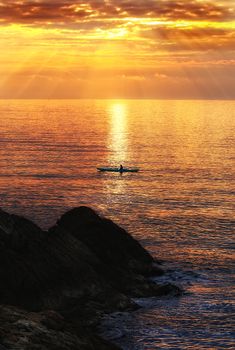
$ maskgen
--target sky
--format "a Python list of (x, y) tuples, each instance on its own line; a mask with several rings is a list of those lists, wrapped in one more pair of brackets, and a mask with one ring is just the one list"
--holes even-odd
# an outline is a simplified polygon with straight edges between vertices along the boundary
[(26, 1), (0, 0), (0, 98), (155, 98), (178, 99), (235, 99), (235, 0), (90, 0), (86, 1), (62, 0), (30, 0)]

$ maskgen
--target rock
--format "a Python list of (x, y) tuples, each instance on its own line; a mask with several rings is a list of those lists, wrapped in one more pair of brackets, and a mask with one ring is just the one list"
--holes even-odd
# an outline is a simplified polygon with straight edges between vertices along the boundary
[(84, 243), (96, 256), (103, 264), (106, 268), (106, 270), (102, 272), (110, 281), (115, 287), (125, 292), (126, 290), (126, 285), (131, 284), (131, 281), (134, 276), (139, 274), (148, 276), (156, 272), (160, 273), (160, 267), (158, 271), (154, 265), (154, 261), (150, 254), (130, 235), (123, 229), (110, 220), (100, 217), (92, 209), (82, 206), (84, 207), (75, 208), (64, 214), (57, 223), (57, 227), (67, 231), (80, 241)]
[(106, 264), (115, 268), (119, 266), (136, 272), (143, 273), (148, 272), (152, 268), (153, 259), (149, 253), (130, 235), (123, 229), (110, 220), (100, 217), (90, 208), (83, 206), (71, 210), (64, 214), (57, 223), (58, 227), (62, 227), (71, 233), (78, 239), (88, 246), (96, 255), (102, 261)]
[(4, 346), (0, 344), (0, 350), (7, 350)]
[(52, 310), (47, 310), (49, 311), (46, 311), (42, 314), (41, 323), (47, 327), (48, 329), (59, 330), (59, 331), (64, 329), (65, 325), (65, 321), (63, 317), (59, 314), (56, 312)]
[[(45, 344), (51, 344), (51, 349), (113, 349), (86, 330), (96, 325), (103, 313), (115, 311), (133, 310), (139, 307), (133, 302), (132, 297), (147, 297), (151, 296), (180, 295), (180, 289), (173, 285), (158, 285), (146, 277), (153, 275), (161, 275), (163, 271), (158, 264), (142, 246), (123, 229), (110, 220), (101, 217), (91, 209), (86, 207), (80, 207), (69, 211), (62, 216), (54, 227), (45, 232), (29, 220), (0, 210), (0, 304), (13, 305), (21, 309), (11, 308), (12, 314), (6, 306), (1, 309), (3, 319), (7, 315), (6, 319), (11, 330), (4, 326), (0, 328), (0, 339), (7, 339), (1, 344), (8, 349), (33, 349), (41, 350), (48, 349)], [(92, 339), (92, 343), (88, 342), (86, 333)], [(29, 310), (27, 312), (19, 309)], [(76, 338), (79, 333), (79, 339)]]
[(177, 286), (170, 283), (163, 285), (155, 285), (155, 296), (181, 296), (182, 294), (182, 290)]
[(111, 221), (101, 217), (91, 209), (86, 207), (80, 207), (69, 211), (58, 220), (57, 225), (53, 227), (47, 232), (42, 231), (39, 227), (27, 219), (0, 211), (0, 277), (1, 281), (0, 296), (0, 303), (11, 304), (35, 311), (46, 309), (53, 309), (68, 314), (75, 314), (78, 307), (81, 312), (92, 313), (89, 306), (91, 302), (98, 308), (94, 312), (94, 318), (100, 310), (105, 311), (132, 309), (136, 307), (132, 300), (127, 296), (156, 296), (156, 286), (144, 276), (155, 274), (161, 275), (164, 271), (157, 266), (150, 254), (133, 238), (123, 229)]
[(106, 341), (86, 330), (76, 325), (64, 321), (62, 317), (54, 312), (30, 313), (13, 307), (5, 306), (0, 306), (0, 340), (1, 342), (0, 349), (4, 350), (77, 350), (92, 350), (96, 349), (105, 350), (118, 350), (119, 348)]

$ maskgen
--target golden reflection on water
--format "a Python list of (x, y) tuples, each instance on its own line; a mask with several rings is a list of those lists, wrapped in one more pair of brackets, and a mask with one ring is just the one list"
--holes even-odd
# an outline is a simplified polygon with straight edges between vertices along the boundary
[[(127, 104), (123, 101), (112, 101), (108, 106), (107, 112), (109, 121), (109, 131), (107, 135), (107, 147), (109, 151), (107, 154), (107, 165), (118, 167), (121, 165), (119, 164), (127, 165), (129, 155), (128, 138), (128, 117)], [(122, 178), (122, 174), (115, 173), (117, 174), (111, 174), (111, 178), (110, 181), (105, 181), (105, 186), (108, 197), (112, 198), (113, 194), (119, 196), (125, 193), (125, 182)], [(113, 177), (115, 177), (115, 181), (113, 181)], [(110, 177), (110, 174), (106, 175)]]
[[(47, 215), (43, 209), (44, 201), (50, 207), (54, 206), (53, 198), (58, 194), (66, 199), (67, 206), (77, 205), (78, 201), (88, 203), (96, 202), (96, 206), (113, 208), (126, 213), (129, 221), (129, 211), (133, 210), (135, 214), (144, 213), (147, 223), (158, 218), (183, 215), (215, 217), (232, 217), (232, 209), (234, 146), (234, 103), (214, 101), (140, 101), (134, 100), (82, 101), (0, 101), (1, 120), (0, 129), (0, 186), (6, 198), (4, 202), (11, 206), (14, 199), (23, 187), (26, 198), (33, 199), (33, 205), (28, 209), (31, 214), (31, 208), (38, 207), (43, 216)], [(137, 174), (101, 174), (97, 177), (96, 166), (120, 166), (138, 166), (142, 171)], [(64, 210), (64, 202), (59, 200), (58, 205)], [(119, 194), (118, 199), (122, 198), (121, 203), (112, 194)], [(150, 230), (150, 235), (156, 235), (155, 230)], [(135, 205), (128, 205), (131, 200)]]
[(113, 161), (117, 163), (112, 165), (118, 166), (122, 163), (126, 162), (128, 158), (128, 118), (127, 105), (123, 102), (113, 102), (109, 107), (110, 124), (110, 128), (108, 138), (108, 147), (111, 153), (111, 162)]

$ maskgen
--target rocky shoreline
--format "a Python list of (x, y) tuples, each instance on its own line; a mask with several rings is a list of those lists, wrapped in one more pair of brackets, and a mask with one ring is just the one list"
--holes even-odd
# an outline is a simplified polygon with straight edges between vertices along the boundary
[(170, 284), (164, 285), (153, 283), (149, 277), (163, 274), (164, 272), (159, 265), (143, 247), (123, 229), (110, 220), (99, 216), (96, 212), (87, 207), (78, 207), (67, 212), (57, 221), (56, 225), (47, 231), (43, 231), (31, 221), (16, 215), (12, 215), (0, 210), (0, 276), (1, 280), (0, 295), (0, 349), (11, 350), (19, 349), (24, 350), (75, 350), (118, 349), (118, 347), (100, 338), (96, 333), (96, 327), (103, 314), (118, 311), (134, 310), (138, 307), (132, 298), (171, 295), (177, 296), (181, 294), (181, 290), (177, 286)]

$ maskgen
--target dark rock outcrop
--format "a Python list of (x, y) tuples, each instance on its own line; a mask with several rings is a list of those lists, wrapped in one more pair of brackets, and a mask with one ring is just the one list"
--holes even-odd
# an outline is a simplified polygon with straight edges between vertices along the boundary
[[(57, 223), (57, 225), (53, 230), (57, 232), (61, 230), (65, 230), (71, 234), (90, 249), (97, 258), (102, 264), (95, 267), (98, 274), (103, 276), (114, 288), (122, 292), (131, 296), (144, 296), (155, 295), (155, 285), (150, 282), (144, 277), (156, 273), (156, 266), (152, 257), (139, 243), (123, 229), (110, 220), (100, 217), (92, 209), (85, 207), (80, 207), (72, 210), (63, 215)], [(158, 267), (158, 274), (160, 274), (161, 269)]]
[[(78, 328), (83, 330), (96, 323), (102, 313), (117, 310), (134, 310), (137, 306), (130, 297), (139, 297), (158, 296), (170, 294), (179, 295), (181, 291), (174, 285), (157, 285), (146, 277), (154, 274), (161, 275), (163, 271), (144, 248), (124, 230), (110, 220), (101, 217), (91, 209), (86, 207), (80, 207), (69, 211), (58, 220), (57, 224), (46, 232), (30, 221), (16, 215), (12, 215), (0, 210), (0, 303), (11, 305), (31, 311), (23, 317), (39, 317), (34, 312), (41, 312), (50, 309), (61, 315), (65, 320), (76, 324), (76, 334)], [(64, 323), (57, 318), (55, 323), (51, 317), (45, 315), (48, 323), (42, 327), (50, 327), (54, 323), (57, 332)], [(74, 347), (70, 349), (91, 349), (85, 346)], [(32, 349), (25, 345), (22, 349)], [(16, 316), (22, 311), (15, 311)], [(33, 347), (37, 349), (45, 349), (42, 347)], [(3, 314), (8, 309), (2, 309)], [(66, 346), (60, 348), (67, 350)], [(40, 319), (40, 325), (44, 322)], [(51, 348), (57, 348), (54, 344)]]
[(78, 207), (64, 214), (57, 223), (59, 227), (61, 227), (73, 234), (73, 236), (90, 248), (95, 255), (102, 261), (111, 268), (115, 270), (121, 270), (144, 274), (149, 274), (152, 268), (153, 259), (147, 251), (123, 229), (110, 220), (98, 216), (92, 209), (85, 207)]
[(0, 302), (19, 306), (30, 310), (37, 311), (45, 309), (53, 309), (68, 313), (70, 309), (73, 313), (79, 304), (79, 309), (86, 308), (86, 304), (94, 301), (97, 305), (102, 304), (101, 310), (110, 311), (117, 308), (122, 309), (130, 308), (134, 307), (134, 303), (127, 297), (123, 294), (115, 290), (111, 286), (98, 271), (106, 270), (106, 268), (89, 248), (66, 230), (55, 228), (48, 232), (44, 232), (38, 227), (29, 221), (14, 215), (7, 215), (4, 212), (4, 224), (1, 225), (1, 214), (0, 217), (0, 236), (1, 240), (0, 253), (0, 277), (1, 281), (0, 294)]
[(30, 313), (11, 306), (0, 306), (0, 350), (46, 350), (50, 349), (55, 350), (92, 350), (96, 349), (103, 350), (118, 350), (119, 348), (95, 335), (88, 330), (80, 327), (79, 325), (70, 323), (54, 311), (46, 311), (38, 313)]

